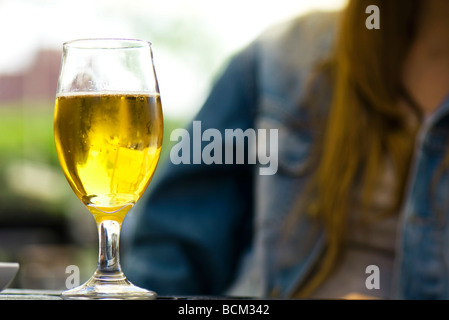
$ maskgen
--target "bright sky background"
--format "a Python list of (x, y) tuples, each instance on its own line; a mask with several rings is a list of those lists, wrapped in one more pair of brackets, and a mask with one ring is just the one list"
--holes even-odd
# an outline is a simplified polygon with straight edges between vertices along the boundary
[(222, 1), (198, 0), (0, 0), (0, 73), (14, 73), (30, 64), (34, 53), (41, 48), (54, 48), (60, 51), (63, 42), (77, 38), (100, 37), (116, 37), (141, 38), (152, 41), (164, 112), (167, 116), (182, 117), (192, 116), (201, 105), (209, 89), (212, 77), (227, 57), (250, 41), (270, 25), (314, 9), (339, 9), (347, 0), (232, 0)]

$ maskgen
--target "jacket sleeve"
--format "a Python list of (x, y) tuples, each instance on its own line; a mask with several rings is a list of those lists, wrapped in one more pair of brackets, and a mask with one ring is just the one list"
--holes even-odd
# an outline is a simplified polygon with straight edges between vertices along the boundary
[[(125, 274), (135, 284), (155, 291), (160, 295), (180, 295), (219, 294), (224, 292), (236, 274), (236, 269), (242, 253), (250, 244), (252, 237), (253, 195), (253, 165), (246, 164), (224, 164), (225, 150), (223, 145), (222, 164), (173, 164), (169, 159), (161, 164), (153, 182), (149, 186), (148, 193), (134, 217), (133, 227), (128, 230), (130, 239), (123, 262)], [(250, 46), (231, 59), (224, 71), (215, 83), (204, 105), (194, 120), (201, 121), (201, 132), (209, 128), (217, 129), (221, 132), (223, 144), (225, 129), (243, 129), (252, 128), (257, 101), (256, 68), (256, 51), (254, 46)], [(191, 124), (187, 129), (190, 135), (190, 153), (194, 138)], [(210, 142), (202, 141), (202, 148)]]

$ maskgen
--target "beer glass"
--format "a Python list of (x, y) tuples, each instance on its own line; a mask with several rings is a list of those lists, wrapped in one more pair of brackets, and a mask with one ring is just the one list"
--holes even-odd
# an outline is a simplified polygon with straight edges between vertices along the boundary
[(145, 41), (132, 39), (81, 39), (64, 43), (56, 96), (54, 119), (54, 134), (56, 150), (61, 167), (73, 191), (92, 214), (97, 225), (99, 238), (99, 255), (97, 269), (90, 279), (81, 286), (61, 292), (64, 299), (155, 299), (156, 293), (133, 285), (126, 277), (121, 269), (119, 255), (119, 237), (122, 222), (129, 210), (135, 205), (146, 189), (153, 175), (160, 156), (163, 132), (163, 119), (158, 84), (153, 62), (151, 43)]

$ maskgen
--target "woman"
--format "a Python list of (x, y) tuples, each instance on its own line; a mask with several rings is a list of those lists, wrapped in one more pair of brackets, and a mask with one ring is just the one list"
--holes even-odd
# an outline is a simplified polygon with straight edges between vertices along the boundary
[[(214, 88), (196, 119), (206, 129), (277, 129), (279, 169), (275, 175), (260, 176), (254, 165), (174, 165), (170, 162), (164, 165), (132, 232), (133, 239), (125, 270), (132, 281), (162, 294), (227, 294), (239, 296), (337, 298), (355, 293), (382, 298), (449, 298), (448, 258), (445, 239), (449, 239), (446, 216), (449, 212), (445, 199), (449, 191), (447, 168), (449, 164), (448, 142), (449, 102), (444, 99), (449, 90), (449, 3), (444, 0), (379, 0), (369, 2), (351, 0), (342, 13), (314, 13), (271, 29), (234, 57)], [(366, 6), (375, 4), (380, 9), (380, 29), (366, 29)]]

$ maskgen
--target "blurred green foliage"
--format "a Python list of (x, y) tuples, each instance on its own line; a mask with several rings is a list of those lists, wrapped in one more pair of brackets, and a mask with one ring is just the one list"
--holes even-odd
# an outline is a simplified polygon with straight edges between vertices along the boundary
[[(34, 211), (44, 211), (48, 213), (63, 214), (67, 197), (73, 197), (73, 193), (64, 177), (57, 158), (53, 137), (53, 102), (23, 102), (0, 105), (0, 211), (0, 220), (4, 219), (9, 215), (25, 214)], [(164, 136), (160, 164), (164, 161), (169, 154), (170, 144), (170, 134), (173, 129), (184, 126), (182, 121), (164, 117)], [(45, 189), (53, 187), (58, 195), (45, 195)], [(28, 179), (31, 174), (35, 180)], [(36, 185), (28, 185), (34, 181)], [(49, 189), (47, 193), (53, 193)]]

